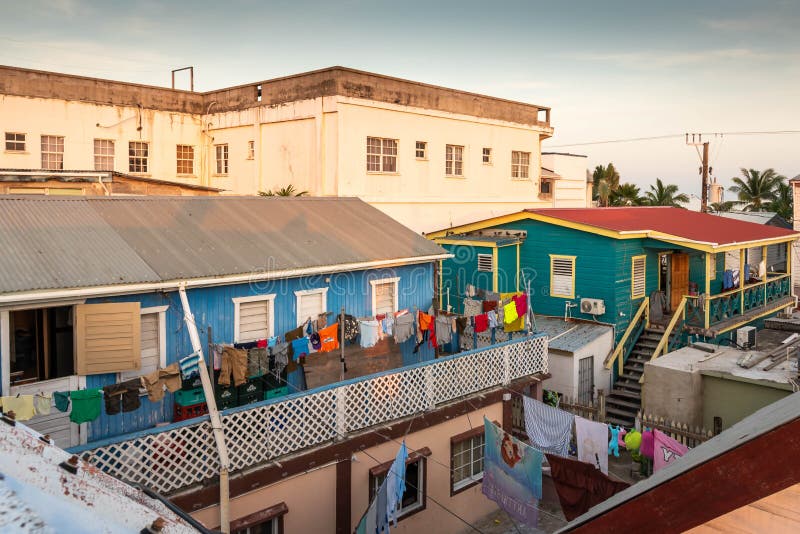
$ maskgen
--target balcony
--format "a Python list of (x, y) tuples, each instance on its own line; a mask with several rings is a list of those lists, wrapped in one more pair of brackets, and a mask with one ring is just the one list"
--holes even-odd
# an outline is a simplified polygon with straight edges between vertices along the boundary
[[(547, 372), (547, 337), (534, 335), (492, 346), (330, 385), (288, 396), (220, 412), (232, 472), (252, 468), (302, 450), (347, 438), (354, 433), (401, 418), (438, 408), (445, 404), (487, 389), (509, 384), (514, 379)], [(209, 418), (204, 417), (89, 444), (71, 450), (103, 471), (125, 481), (142, 484), (160, 493), (166, 494), (211, 480), (219, 473), (218, 455)]]

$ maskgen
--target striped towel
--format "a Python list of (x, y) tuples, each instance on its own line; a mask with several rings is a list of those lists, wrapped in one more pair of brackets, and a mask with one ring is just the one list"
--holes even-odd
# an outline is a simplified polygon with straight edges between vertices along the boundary
[(532, 398), (524, 396), (524, 412), (526, 429), (529, 439), (534, 447), (546, 453), (554, 454), (565, 457), (568, 455), (568, 450), (574, 416), (568, 412), (552, 407)]

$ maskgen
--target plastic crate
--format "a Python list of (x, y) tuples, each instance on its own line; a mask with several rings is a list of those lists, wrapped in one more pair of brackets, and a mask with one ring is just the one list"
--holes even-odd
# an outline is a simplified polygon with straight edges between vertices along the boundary
[(254, 396), (258, 398), (261, 398), (264, 388), (263, 379), (259, 377), (257, 378), (248, 379), (246, 383), (236, 387), (237, 393), (240, 398), (244, 396)]
[(182, 389), (174, 392), (174, 400), (176, 404), (183, 406), (190, 406), (205, 402), (205, 397), (202, 387), (189, 390), (184, 390)]
[(288, 386), (278, 387), (280, 388), (269, 389), (264, 392), (264, 398), (265, 400), (274, 398), (284, 396), (288, 394)]
[(242, 406), (250, 404), (256, 402), (261, 401), (263, 393), (259, 392), (255, 393), (240, 395), (242, 394), (238, 395), (238, 399), (237, 406)]
[(236, 407), (238, 402), (238, 398), (237, 389), (234, 387), (227, 387), (217, 386), (214, 393), (217, 406), (219, 410)]
[(191, 390), (199, 388), (202, 388), (202, 382), (198, 373), (197, 375), (193, 375), (189, 380), (183, 379), (182, 381), (181, 390)]
[(208, 408), (206, 402), (202, 402), (192, 405), (188, 405), (186, 406), (178, 404), (174, 404), (174, 413), (173, 422), (182, 421), (208, 414)]

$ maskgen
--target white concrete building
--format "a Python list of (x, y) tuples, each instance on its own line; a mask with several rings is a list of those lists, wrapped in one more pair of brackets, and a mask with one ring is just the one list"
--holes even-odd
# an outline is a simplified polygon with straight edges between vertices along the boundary
[(204, 93), (191, 92), (0, 66), (0, 126), (5, 147), (0, 153), (0, 170), (21, 169), (41, 174), (41, 170), (112, 170), (133, 175), (226, 189), (231, 194), (250, 194), (292, 186), (297, 190), (324, 196), (359, 196), (417, 231), (425, 231), (536, 207), (585, 207), (590, 199), (582, 157), (549, 153), (547, 166), (542, 164), (541, 141), (553, 135), (548, 108), (337, 67)]

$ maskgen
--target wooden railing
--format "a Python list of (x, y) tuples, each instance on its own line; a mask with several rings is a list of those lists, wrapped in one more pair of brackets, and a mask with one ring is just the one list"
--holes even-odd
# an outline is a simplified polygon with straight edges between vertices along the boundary
[[(687, 297), (685, 295), (680, 302), (675, 312), (667, 326), (662, 337), (653, 354), (651, 360), (656, 358), (670, 351), (671, 346), (670, 340), (675, 327), (679, 322), (682, 326), (686, 320)], [(677, 331), (680, 332), (681, 328)]]
[(617, 364), (617, 373), (622, 375), (624, 363), (633, 348), (639, 336), (644, 329), (649, 326), (649, 298), (645, 297), (642, 303), (637, 311), (631, 319), (625, 332), (614, 350), (604, 363), (607, 369), (612, 369), (616, 361)]

